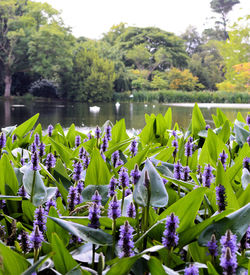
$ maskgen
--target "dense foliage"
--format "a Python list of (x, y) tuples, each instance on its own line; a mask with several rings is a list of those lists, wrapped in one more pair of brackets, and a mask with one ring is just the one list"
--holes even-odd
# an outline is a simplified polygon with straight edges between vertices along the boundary
[(192, 119), (186, 132), (172, 121), (172, 112), (169, 107), (165, 115), (145, 115), (146, 124), (140, 133), (127, 133), (124, 119), (113, 124), (109, 121), (87, 134), (77, 131), (73, 123), (66, 134), (60, 125), (49, 125), (47, 132), (39, 124), (34, 128), (39, 115), (34, 116), (19, 126), (13, 126), (1, 129), (0, 140), (0, 248), (1, 262), (0, 269), (2, 274), (83, 274), (168, 274), (247, 274), (250, 270), (250, 225), (249, 221), (250, 211), (250, 114), (245, 120), (239, 112), (234, 122), (229, 121), (219, 108), (210, 125), (206, 123), (197, 103), (193, 110)]

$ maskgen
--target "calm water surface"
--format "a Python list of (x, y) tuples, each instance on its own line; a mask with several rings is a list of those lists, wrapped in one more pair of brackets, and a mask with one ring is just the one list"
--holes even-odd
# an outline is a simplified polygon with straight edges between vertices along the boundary
[[(164, 115), (168, 108), (171, 107), (173, 115), (173, 122), (177, 122), (182, 128), (186, 129), (188, 126), (191, 119), (193, 104), (150, 104), (145, 105), (144, 103), (121, 103), (120, 106), (116, 106), (115, 103), (100, 103), (96, 104), (78, 103), (54, 101), (49, 102), (42, 100), (29, 100), (17, 99), (8, 101), (1, 99), (0, 102), (0, 128), (17, 124), (18, 125), (37, 113), (41, 113), (38, 122), (41, 123), (43, 128), (45, 128), (50, 124), (54, 125), (59, 122), (65, 129), (73, 123), (79, 128), (86, 127), (91, 128), (97, 125), (103, 125), (106, 120), (109, 120), (113, 123), (120, 119), (125, 118), (126, 125), (127, 129), (140, 129), (144, 127), (145, 123), (144, 117), (145, 113), (149, 114), (153, 113), (156, 114), (161, 113)], [(199, 104), (200, 107), (206, 121), (212, 125), (212, 114), (216, 114), (216, 108), (220, 107), (227, 117), (232, 121), (236, 118), (238, 112), (242, 113), (244, 118), (250, 110), (250, 104)], [(99, 112), (93, 112), (90, 107), (92, 107), (96, 105), (100, 108)]]

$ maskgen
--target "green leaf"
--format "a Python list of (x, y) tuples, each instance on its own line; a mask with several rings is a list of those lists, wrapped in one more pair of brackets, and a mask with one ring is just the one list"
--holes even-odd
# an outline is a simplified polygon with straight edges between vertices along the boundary
[(109, 182), (111, 175), (108, 169), (106, 164), (103, 159), (98, 149), (96, 148), (94, 148), (92, 153), (90, 163), (87, 170), (85, 181), (85, 186), (92, 185), (105, 185), (109, 184)]
[(26, 270), (30, 265), (30, 263), (23, 257), (8, 247), (1, 241), (0, 242), (0, 254), (2, 258), (2, 262), (4, 273), (5, 274), (20, 274)]
[(12, 134), (17, 136), (21, 139), (22, 139), (24, 135), (28, 134), (28, 133), (33, 127), (37, 121), (37, 120), (39, 116), (39, 114), (37, 114), (35, 115), (20, 125), (14, 130)]
[(82, 191), (83, 202), (90, 201), (92, 201), (92, 197), (97, 189), (102, 198), (102, 205), (105, 205), (110, 197), (108, 197), (109, 185), (88, 185), (88, 186), (84, 188), (83, 193)]
[(74, 267), (78, 265), (78, 263), (76, 262), (68, 251), (63, 243), (56, 233), (53, 233), (52, 236), (52, 240), (51, 244), (52, 246), (52, 250), (55, 254), (52, 257), (56, 270), (57, 270), (63, 274), (65, 274), (69, 271), (73, 269)]
[(203, 231), (199, 237), (198, 241), (200, 245), (205, 246), (206, 246), (208, 241), (211, 239), (211, 234), (215, 234), (217, 240), (219, 240), (220, 239), (222, 235), (224, 235), (227, 229), (230, 229), (233, 233), (237, 235), (238, 242), (242, 238), (246, 231), (249, 225), (250, 209), (250, 203), (248, 203), (248, 204), (236, 211), (232, 213), (215, 223), (209, 226)]
[(133, 197), (135, 201), (138, 205), (145, 206), (147, 205), (148, 196), (148, 192), (145, 186), (144, 187), (145, 175), (145, 171), (147, 170), (149, 175), (150, 181), (151, 194), (150, 201), (150, 205), (154, 207), (163, 207), (167, 205), (168, 201), (168, 195), (165, 187), (163, 183), (162, 179), (150, 160), (145, 161), (145, 165), (140, 178), (138, 182), (135, 186), (134, 192), (133, 193)]
[(145, 160), (147, 155), (150, 148), (148, 145), (147, 147), (138, 153), (132, 158), (127, 161), (124, 166), (125, 167), (127, 168), (129, 173), (130, 173), (130, 171), (134, 169), (136, 163), (139, 167), (141, 163)]
[(166, 113), (165, 114), (164, 118), (165, 120), (167, 129), (170, 129), (168, 130), (172, 129), (172, 111), (170, 107), (169, 107)]
[(76, 137), (75, 125), (73, 122), (68, 130), (66, 137), (67, 140), (69, 145), (71, 148), (75, 146), (75, 135)]
[(39, 260), (31, 266), (25, 271), (21, 274), (24, 275), (31, 275), (35, 273), (33, 272), (37, 272), (36, 271), (47, 259), (51, 257), (53, 253), (49, 253), (49, 254)]
[(160, 153), (155, 156), (155, 159), (165, 162), (169, 162), (168, 161), (171, 157), (173, 153), (173, 151), (176, 149), (173, 147), (169, 147), (171, 148), (163, 148), (163, 149)]
[(219, 274), (214, 267), (211, 262), (208, 261), (207, 264), (208, 270), (208, 274), (211, 275), (219, 275)]
[(105, 245), (112, 245), (112, 236), (106, 233), (100, 229), (95, 229), (85, 226), (75, 223), (67, 221), (65, 221), (61, 219), (48, 216), (51, 219), (67, 231), (87, 242), (90, 242), (94, 244)]
[(0, 160), (0, 191), (2, 195), (6, 194), (6, 185), (8, 185), (11, 189), (13, 193), (14, 194), (8, 194), (11, 195), (16, 194), (18, 190), (18, 181), (14, 170), (7, 155), (5, 154), (4, 153), (2, 157)]
[(148, 122), (147, 123), (141, 132), (139, 136), (142, 144), (144, 147), (147, 144), (151, 144), (155, 142), (155, 135), (154, 126), (156, 119), (155, 117), (153, 120), (151, 120)]
[(51, 138), (50, 137), (50, 141), (53, 146), (56, 150), (57, 152), (60, 156), (63, 161), (64, 162), (68, 165), (70, 165), (72, 155), (72, 151), (67, 147), (62, 144), (58, 143)]
[(0, 195), (0, 200), (8, 200), (17, 201), (21, 201), (22, 199), (22, 197), (18, 196), (14, 196)]
[(23, 214), (27, 217), (29, 221), (33, 222), (34, 218), (34, 213), (36, 208), (31, 202), (27, 200), (23, 200), (22, 203), (22, 210)]
[[(155, 257), (151, 256), (148, 262), (148, 266), (149, 268), (150, 274), (155, 275), (165, 275), (166, 273), (161, 262), (160, 261), (160, 260)], [(173, 271), (174, 273), (171, 274), (179, 274)]]
[(129, 139), (129, 137), (126, 131), (125, 119), (121, 119), (120, 121), (116, 122), (116, 123), (113, 127), (111, 133), (112, 139), (109, 143), (110, 148), (111, 147), (119, 143), (128, 139)]
[(234, 130), (236, 138), (236, 141), (239, 145), (241, 147), (246, 143), (247, 139), (250, 134), (249, 131), (245, 130), (243, 127), (242, 123), (237, 120), (236, 120), (234, 124)]
[(199, 131), (204, 130), (206, 126), (206, 123), (202, 114), (202, 113), (199, 108), (197, 103), (195, 103), (195, 105), (193, 109), (192, 118), (192, 133), (194, 137), (195, 138), (199, 137), (198, 136)]
[(231, 133), (230, 129), (230, 125), (228, 120), (227, 119), (223, 126), (221, 130), (218, 135), (219, 138), (225, 143), (227, 143)]

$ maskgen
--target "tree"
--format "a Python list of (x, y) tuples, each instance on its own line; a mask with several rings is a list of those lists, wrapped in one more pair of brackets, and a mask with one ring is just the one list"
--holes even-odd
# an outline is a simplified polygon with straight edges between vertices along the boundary
[(226, 40), (228, 38), (227, 27), (228, 20), (227, 15), (232, 9), (234, 5), (235, 5), (241, 2), (238, 0), (213, 0), (210, 2), (210, 6), (213, 12), (220, 14), (221, 18), (221, 21), (217, 21), (216, 23), (222, 25), (224, 34), (224, 40)]
[(188, 27), (185, 32), (181, 35), (181, 37), (185, 42), (186, 48), (186, 52), (191, 56), (195, 53), (199, 51), (199, 47), (203, 44), (203, 40), (199, 33), (198, 32), (196, 27), (192, 26), (188, 26)]

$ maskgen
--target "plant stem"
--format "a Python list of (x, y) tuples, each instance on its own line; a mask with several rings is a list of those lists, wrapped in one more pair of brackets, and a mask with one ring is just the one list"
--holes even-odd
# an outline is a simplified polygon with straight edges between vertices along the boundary
[(95, 244), (92, 244), (92, 267), (94, 270), (95, 260)]
[(33, 171), (33, 177), (32, 188), (31, 192), (30, 201), (32, 202), (34, 194), (35, 181), (36, 175), (36, 171)]

